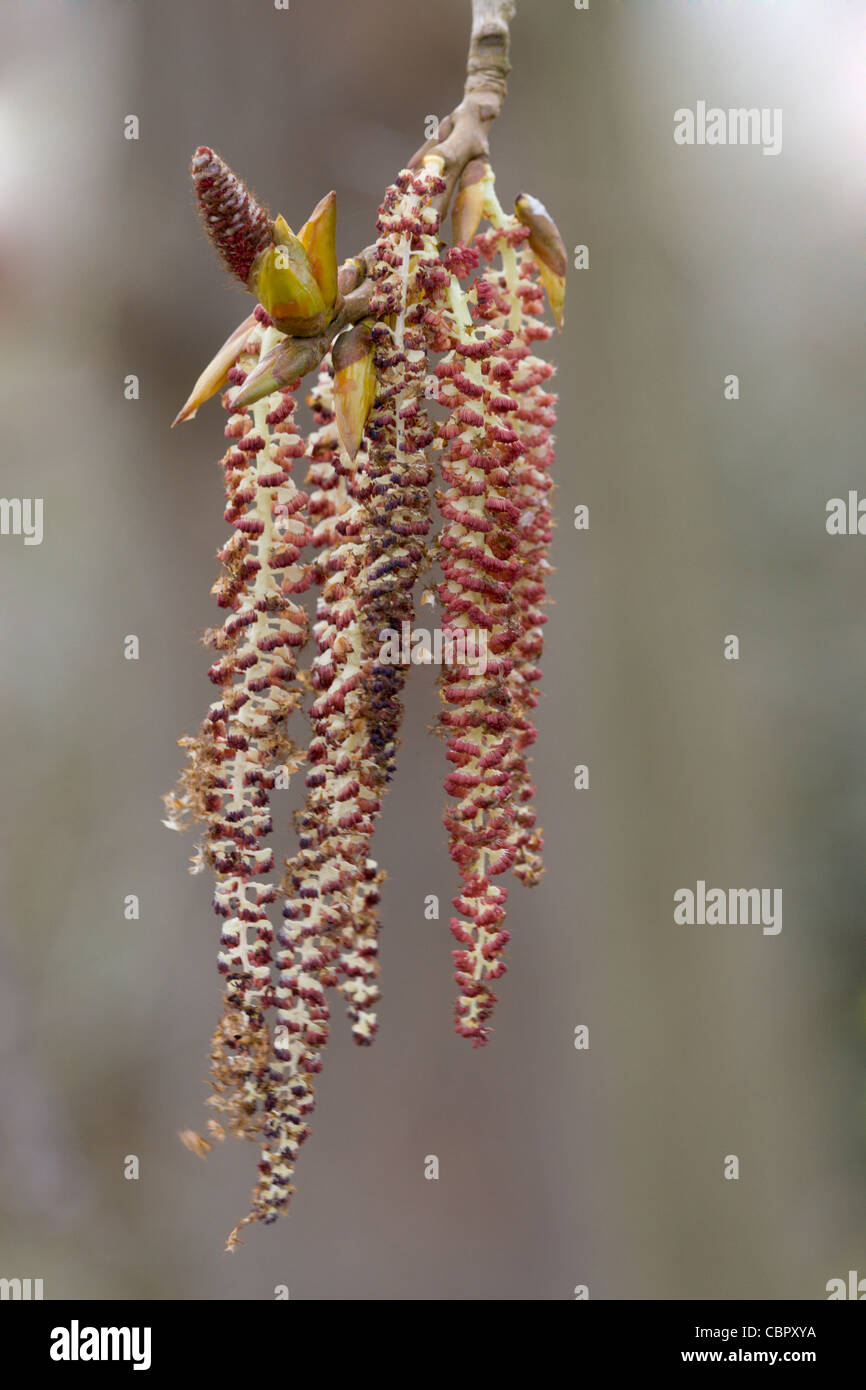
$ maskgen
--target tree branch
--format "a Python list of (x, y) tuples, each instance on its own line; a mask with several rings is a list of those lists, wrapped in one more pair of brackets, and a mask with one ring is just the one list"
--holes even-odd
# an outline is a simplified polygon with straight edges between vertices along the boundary
[(509, 53), (509, 23), (516, 9), (514, 0), (472, 0), (472, 23), (463, 101), (441, 124), (438, 136), (426, 143), (413, 157), (409, 167), (414, 168), (426, 160), (438, 159), (442, 161), (441, 175), (446, 184), (446, 191), (434, 200), (443, 220), (462, 171), (472, 159), (489, 156), (488, 130), (499, 113), (506, 95), (507, 77), (510, 70)]
[[(489, 129), (501, 109), (505, 97), (509, 62), (509, 24), (516, 10), (515, 0), (471, 0), (472, 20), (463, 99), (453, 112), (439, 123), (438, 135), (425, 143), (407, 163), (411, 170), (426, 164), (444, 180), (445, 190), (431, 200), (443, 222), (463, 171), (473, 159), (489, 159)], [(368, 316), (374, 285), (371, 275), (376, 259), (375, 243), (339, 268), (337, 313), (318, 340), (301, 339), (316, 354), (321, 343), (323, 358), (338, 334)], [(198, 405), (218, 388), (212, 385), (205, 395), (196, 394), (205, 376), (219, 382), (224, 348), (196, 385), (192, 395), (173, 423), (193, 417)], [(304, 373), (316, 369), (313, 362)]]
[[(437, 170), (445, 183), (445, 190), (432, 200), (443, 222), (463, 170), (474, 158), (489, 158), (489, 129), (501, 110), (506, 93), (509, 62), (509, 24), (516, 11), (516, 0), (471, 0), (472, 20), (463, 99), (453, 112), (440, 123), (437, 136), (425, 143), (408, 163), (408, 168), (417, 168), (424, 162), (439, 161), (441, 167)], [(367, 314), (372, 286), (368, 277), (375, 260), (375, 246), (369, 246), (341, 270), (342, 308), (330, 331), (332, 337)]]

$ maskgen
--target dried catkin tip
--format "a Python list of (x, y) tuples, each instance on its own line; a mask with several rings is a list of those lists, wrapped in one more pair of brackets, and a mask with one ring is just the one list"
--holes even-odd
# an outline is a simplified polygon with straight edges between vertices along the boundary
[[(299, 1153), (308, 1139), (336, 997), (357, 1045), (369, 1046), (379, 1029), (379, 901), (386, 875), (373, 854), (377, 824), (397, 765), (409, 663), (397, 653), (421, 602), (441, 623), (440, 724), (446, 759), (444, 826), (455, 871), (456, 1030), (478, 1047), (490, 1039), (495, 982), (505, 974), (507, 873), (532, 886), (543, 871), (531, 773), (552, 528), (553, 368), (537, 354), (554, 329), (544, 321), (546, 301), (561, 326), (566, 266), (565, 249), (550, 215), (534, 197), (518, 195), (515, 217), (503, 213), (479, 135), (500, 108), (508, 65), (507, 0), (487, 0), (477, 14), (499, 7), (501, 24), (474, 24), (466, 98), (387, 189), (378, 212), (375, 244), (337, 268), (337, 194), (326, 193), (296, 236), (282, 216), (272, 219), (218, 155), (202, 146), (191, 161), (194, 187), (206, 230), (224, 263), (260, 302), (205, 368), (177, 419), (186, 420), (219, 391), (225, 411), (225, 535), (213, 594), (224, 621), (206, 632), (213, 697), (197, 734), (180, 740), (187, 762), (176, 790), (165, 799), (168, 827), (200, 826), (193, 868), (212, 874), (223, 1006), (211, 1038), (208, 1136), (185, 1129), (179, 1139), (201, 1159), (228, 1136), (254, 1141), (260, 1152), (250, 1206), (225, 1243), (234, 1253), (247, 1226), (273, 1223), (290, 1208)], [(288, 853), (277, 868), (281, 791), (302, 768), (305, 788)], [(443, 245), (441, 224), (452, 198), (453, 247)], [(304, 436), (295, 418), (308, 406), (313, 425)]]
[(204, 1160), (213, 1146), (197, 1132), (190, 1130), (179, 1131), (178, 1136), (185, 1147)]

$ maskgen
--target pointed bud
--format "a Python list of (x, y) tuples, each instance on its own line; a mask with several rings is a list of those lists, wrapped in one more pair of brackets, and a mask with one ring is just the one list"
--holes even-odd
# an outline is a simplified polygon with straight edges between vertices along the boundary
[(360, 446), (365, 426), (376, 396), (376, 377), (370, 320), (363, 320), (338, 338), (331, 349), (334, 372), (333, 396), (337, 429), (342, 444), (350, 458), (354, 458)]
[(356, 257), (340, 266), (338, 272), (338, 289), (340, 294), (345, 297), (352, 293), (364, 280), (367, 274), (366, 264), (362, 258)]
[(336, 246), (337, 208), (336, 192), (332, 191), (319, 202), (308, 220), (297, 234), (307, 254), (314, 276), (322, 294), (326, 310), (332, 310), (336, 301), (338, 276)]
[(318, 366), (328, 349), (329, 341), (327, 336), (297, 338), (287, 338), (276, 345), (258, 364), (230, 399), (232, 410), (244, 409), (274, 392), (285, 388)]
[(172, 423), (172, 428), (178, 423), (193, 419), (199, 407), (217, 393), (226, 385), (228, 374), (241, 352), (256, 322), (254, 312), (238, 326), (226, 341), (212, 360), (199, 377), (187, 401)]
[(271, 242), (271, 223), (267, 212), (257, 202), (242, 182), (216, 153), (208, 147), (198, 147), (191, 161), (191, 173), (196, 197), (206, 232), (227, 268), (246, 285), (254, 259)]
[(178, 1131), (178, 1136), (183, 1144), (192, 1152), (205, 1160), (213, 1145), (197, 1132), (191, 1130)]
[(515, 201), (515, 209), (518, 220), (530, 229), (529, 246), (538, 264), (540, 277), (545, 287), (558, 328), (562, 329), (567, 256), (562, 237), (544, 205), (537, 199), (527, 194), (520, 194)]
[(306, 337), (320, 333), (326, 324), (325, 304), (304, 247), (281, 216), (273, 222), (271, 244), (258, 255), (251, 270), (248, 285), (280, 331), (292, 336)]
[(272, 224), (272, 236), (274, 244), (279, 245), (290, 245), (295, 235), (283, 216), (279, 214)]
[(491, 171), (486, 161), (480, 158), (472, 159), (465, 167), (459, 182), (452, 209), (452, 240), (454, 245), (461, 243), (468, 246), (477, 231), (483, 212), (485, 185)]

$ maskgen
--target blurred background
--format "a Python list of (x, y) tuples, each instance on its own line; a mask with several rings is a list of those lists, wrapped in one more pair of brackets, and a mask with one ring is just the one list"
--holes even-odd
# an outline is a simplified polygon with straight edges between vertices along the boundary
[[(182, 429), (168, 426), (200, 370), (248, 306), (220, 269), (197, 223), (186, 167), (198, 143), (214, 145), (270, 207), (297, 226), (327, 189), (338, 190), (342, 257), (370, 242), (383, 189), (422, 140), (425, 116), (447, 114), (461, 96), (468, 31), (467, 0), (294, 0), (284, 13), (265, 0), (5, 0), (0, 68), (0, 318), (3, 496), (44, 497), (44, 544), (2, 537), (2, 834), (0, 1276), (43, 1278), (46, 1298), (267, 1299), (284, 1283), (294, 1299), (569, 1300), (580, 1283), (600, 1299), (824, 1298), (827, 1279), (866, 1269), (866, 604), (866, 539), (827, 536), (826, 500), (865, 488), (860, 149), (863, 4), (816, 0), (775, 3), (518, 3), (508, 100), (491, 141), (502, 203), (525, 188), (550, 206), (568, 246), (588, 245), (590, 269), (570, 272), (565, 333), (549, 345), (559, 368), (557, 531), (535, 770), (549, 866), (541, 887), (510, 891), (511, 945), (491, 1045), (477, 1052), (453, 1034), (449, 900), (456, 886), (441, 827), (443, 762), (433, 670), (413, 669), (400, 765), (374, 850), (390, 875), (383, 897), (383, 999), (376, 1047), (356, 1050), (338, 1008), (290, 1220), (250, 1232), (236, 1257), (222, 1254), (225, 1235), (246, 1211), (257, 1151), (231, 1142), (202, 1162), (178, 1143), (179, 1129), (204, 1127), (208, 1042), (220, 1009), (209, 882), (186, 872), (193, 843), (163, 829), (161, 800), (182, 765), (176, 738), (195, 731), (212, 694), (199, 634), (218, 617), (210, 591), (222, 536), (222, 418), (215, 402)], [(697, 103), (783, 108), (783, 152), (675, 146), (672, 113)], [(673, 893), (696, 884), (783, 889), (783, 932), (673, 926)], [(725, 635), (739, 635), (740, 661), (723, 660)], [(140, 895), (140, 921), (124, 920), (125, 895)], [(590, 789), (573, 790), (574, 765), (589, 765)], [(140, 661), (123, 660), (125, 635), (139, 636)], [(426, 895), (440, 896), (441, 921), (424, 920)], [(727, 374), (740, 376), (740, 401), (722, 397)], [(575, 505), (590, 507), (589, 531), (572, 527)], [(140, 378), (140, 400), (123, 398), (128, 373)], [(740, 1158), (740, 1180), (723, 1179), (728, 1154)], [(139, 1181), (123, 1178), (127, 1154), (140, 1159)], [(127, 115), (139, 116), (140, 139), (123, 139)], [(438, 1183), (423, 1178), (429, 1154), (441, 1163)], [(589, 1026), (589, 1051), (572, 1045), (579, 1024)]]

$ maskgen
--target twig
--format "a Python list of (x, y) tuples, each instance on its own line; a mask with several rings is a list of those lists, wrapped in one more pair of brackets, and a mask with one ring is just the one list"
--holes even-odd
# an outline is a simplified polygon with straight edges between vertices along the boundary
[[(463, 99), (453, 112), (439, 123), (438, 134), (419, 148), (406, 167), (415, 169), (425, 162), (441, 161), (438, 171), (446, 184), (445, 191), (432, 200), (443, 222), (456, 186), (464, 169), (474, 158), (489, 156), (489, 129), (501, 110), (505, 96), (509, 70), (509, 24), (516, 11), (515, 0), (472, 0), (472, 22)], [(365, 281), (346, 300), (335, 326), (336, 332), (365, 316), (369, 299)], [(364, 264), (368, 275), (375, 257), (375, 247), (366, 247), (355, 260)]]

